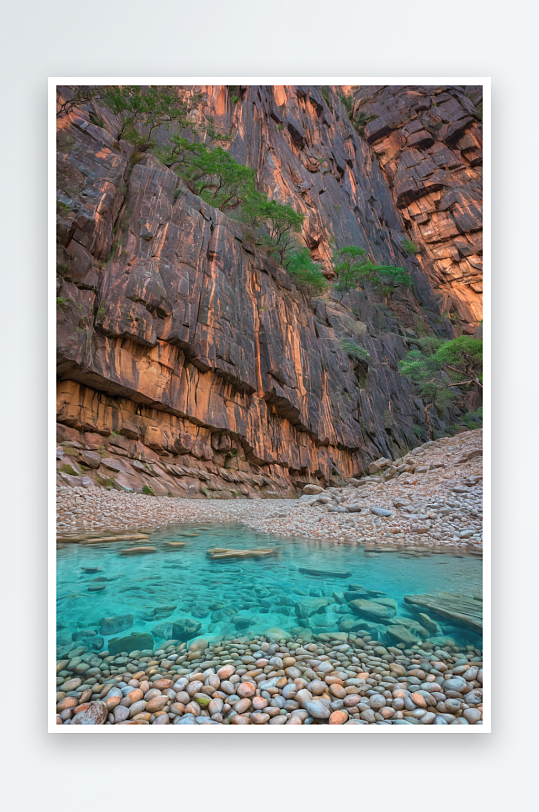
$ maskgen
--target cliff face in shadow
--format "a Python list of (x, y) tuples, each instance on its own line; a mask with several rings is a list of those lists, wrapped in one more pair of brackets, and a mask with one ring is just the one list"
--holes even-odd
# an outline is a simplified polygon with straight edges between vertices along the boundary
[[(327, 480), (360, 473), (372, 458), (398, 455), (427, 438), (423, 405), (398, 371), (398, 362), (425, 331), (452, 338), (452, 324), (442, 315), (432, 263), (407, 253), (403, 246), (409, 224), (395, 200), (395, 188), (367, 142), (358, 135), (335, 89), (308, 87), (214, 87), (190, 89), (202, 95), (201, 115), (211, 116), (219, 130), (230, 135), (230, 153), (237, 161), (255, 168), (259, 190), (305, 214), (302, 240), (331, 280), (333, 250), (349, 245), (362, 245), (374, 262), (405, 267), (413, 278), (413, 289), (397, 288), (389, 305), (365, 290), (311, 297), (295, 286), (288, 273), (254, 245), (244, 226), (194, 195), (177, 175), (148, 153), (133, 161), (133, 146), (120, 139), (117, 117), (94, 102), (58, 117), (58, 440), (69, 441), (73, 456), (68, 472), (61, 452), (59, 481), (65, 484), (106, 484), (140, 491), (145, 484), (157, 493), (221, 496), (291, 494), (297, 485), (317, 477)], [(340, 344), (353, 340), (370, 353), (370, 363), (350, 357)], [(81, 463), (83, 453), (93, 455), (93, 465)], [(99, 458), (116, 460), (107, 471)]]

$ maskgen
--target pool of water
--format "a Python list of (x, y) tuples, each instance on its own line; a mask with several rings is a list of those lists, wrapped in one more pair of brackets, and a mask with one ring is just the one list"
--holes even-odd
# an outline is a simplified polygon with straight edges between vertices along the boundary
[[(384, 643), (397, 643), (387, 637), (385, 624), (355, 616), (343, 596), (351, 583), (371, 592), (366, 599), (389, 599), (398, 616), (417, 620), (417, 616), (403, 600), (405, 595), (445, 592), (467, 596), (481, 596), (482, 562), (478, 557), (460, 552), (371, 548), (260, 534), (240, 525), (193, 524), (159, 530), (138, 544), (156, 546), (156, 553), (137, 556), (120, 556), (120, 550), (137, 546), (132, 542), (89, 544), (70, 543), (57, 549), (57, 610), (58, 646), (67, 646), (75, 639), (95, 650), (106, 649), (111, 638), (141, 632), (152, 634), (156, 649), (165, 641), (174, 638), (172, 623), (179, 620), (196, 636), (214, 639), (261, 634), (275, 626), (295, 636), (364, 629)], [(213, 546), (239, 549), (274, 548), (278, 553), (272, 558), (218, 561), (210, 560), (205, 552)], [(437, 617), (438, 628), (432, 636), (451, 636), (460, 645), (481, 646), (479, 634)], [(114, 626), (103, 626), (101, 618), (125, 617)], [(185, 541), (183, 549), (166, 546), (170, 541)], [(319, 570), (323, 576), (300, 572), (303, 568)], [(312, 598), (322, 598), (319, 611)]]

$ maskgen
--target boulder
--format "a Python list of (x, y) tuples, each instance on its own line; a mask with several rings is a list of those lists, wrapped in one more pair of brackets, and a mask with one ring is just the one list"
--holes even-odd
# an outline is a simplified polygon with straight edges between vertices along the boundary
[(101, 463), (101, 458), (99, 453), (90, 451), (82, 451), (80, 454), (80, 460), (83, 464), (92, 469), (98, 469)]
[(415, 635), (406, 627), (399, 624), (388, 625), (386, 629), (387, 634), (391, 639), (411, 646), (420, 643), (420, 638)]
[(130, 614), (126, 614), (124, 615), (107, 617), (99, 619), (100, 629), (100, 635), (107, 636), (117, 634), (128, 629), (133, 625), (134, 617)]
[(320, 612), (324, 611), (331, 601), (327, 598), (307, 598), (302, 598), (302, 599), (295, 604), (295, 608), (296, 614), (299, 619), (308, 618)]
[(172, 637), (179, 640), (181, 642), (186, 642), (197, 635), (202, 627), (202, 625), (199, 621), (186, 617), (184, 618), (177, 618), (172, 621)]
[(368, 600), (359, 598), (349, 602), (348, 605), (356, 615), (377, 621), (387, 621), (396, 615), (395, 609), (391, 606), (387, 606)]
[(385, 458), (379, 458), (379, 459), (370, 463), (367, 470), (369, 475), (375, 475), (379, 473), (387, 468), (392, 465), (392, 460)]
[(169, 622), (164, 622), (157, 625), (152, 628), (152, 634), (154, 637), (166, 640), (172, 637), (172, 624), (169, 620)]
[(313, 484), (306, 484), (302, 490), (302, 493), (306, 495), (317, 495), (323, 492), (324, 488), (320, 486)]
[(110, 655), (115, 655), (123, 651), (130, 653), (137, 650), (141, 651), (145, 649), (154, 650), (154, 640), (151, 634), (147, 633), (135, 632), (128, 636), (120, 638), (113, 638), (109, 640), (107, 648)]
[(317, 570), (319, 569), (299, 567), (298, 570), (301, 573), (317, 577), (334, 578), (347, 578), (351, 576), (351, 572), (347, 571)]

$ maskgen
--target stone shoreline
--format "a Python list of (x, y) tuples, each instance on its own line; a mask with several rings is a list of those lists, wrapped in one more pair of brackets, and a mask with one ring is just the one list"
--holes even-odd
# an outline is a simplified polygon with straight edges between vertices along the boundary
[(296, 725), (479, 725), (483, 724), (482, 651), (471, 646), (458, 647), (448, 637), (412, 646), (382, 646), (368, 634), (321, 634), (310, 640), (296, 639), (276, 628), (253, 640), (242, 637), (215, 642), (199, 639), (188, 644), (170, 640), (159, 649), (125, 652), (110, 656), (108, 651), (96, 653), (76, 644), (57, 664), (56, 720), (58, 725)]
[(73, 533), (140, 528), (155, 528), (187, 522), (240, 522), (259, 532), (349, 543), (379, 543), (454, 546), (482, 550), (482, 432), (477, 430), (427, 444), (413, 450), (401, 466), (380, 463), (380, 473), (354, 480), (340, 488), (309, 485), (305, 490), (316, 491), (296, 499), (266, 499), (202, 500), (128, 493), (100, 488), (58, 487), (57, 527), (59, 537)]

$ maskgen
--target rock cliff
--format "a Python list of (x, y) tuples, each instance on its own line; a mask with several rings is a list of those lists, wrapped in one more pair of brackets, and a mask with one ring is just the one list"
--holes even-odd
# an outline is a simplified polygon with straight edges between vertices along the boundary
[(414, 87), (362, 87), (354, 90), (352, 115), (376, 155), (405, 230), (419, 249), (417, 256), (435, 291), (440, 294), (441, 307), (464, 333), (474, 334), (482, 319), (482, 87), (450, 87), (420, 86)]
[[(106, 484), (121, 489), (196, 496), (282, 495), (317, 477), (325, 482), (361, 473), (372, 458), (400, 456), (427, 437), (423, 405), (398, 370), (398, 362), (425, 331), (452, 338), (454, 328), (443, 314), (449, 300), (468, 330), (479, 321), (477, 217), (475, 191), (479, 183), (476, 153), (463, 142), (477, 136), (475, 109), (462, 91), (457, 102), (470, 112), (469, 124), (446, 122), (437, 137), (458, 146), (461, 165), (442, 169), (417, 192), (404, 190), (399, 167), (418, 154), (413, 177), (427, 177), (434, 145), (456, 154), (436, 138), (431, 146), (409, 141), (416, 129), (374, 128), (391, 89), (354, 89), (353, 116), (365, 108), (378, 115), (359, 136), (339, 96), (340, 88), (216, 86), (183, 90), (202, 95), (201, 115), (211, 116), (221, 132), (229, 134), (231, 156), (256, 170), (258, 190), (306, 215), (301, 239), (332, 279), (331, 253), (347, 245), (362, 245), (374, 262), (405, 267), (413, 278), (413, 289), (397, 289), (389, 307), (365, 290), (311, 297), (295, 286), (287, 272), (252, 243), (243, 225), (195, 196), (172, 170), (119, 138), (119, 124), (112, 112), (92, 102), (58, 116), (58, 248), (57, 305), (59, 481), (65, 484)], [(340, 344), (348, 339), (359, 343), (370, 354), (371, 362), (351, 358)], [(425, 247), (421, 254), (411, 256), (403, 246), (410, 235)], [(440, 109), (456, 104), (453, 89), (437, 96)], [(408, 102), (424, 91), (392, 89)], [(70, 98), (70, 88), (59, 88), (60, 99)]]

